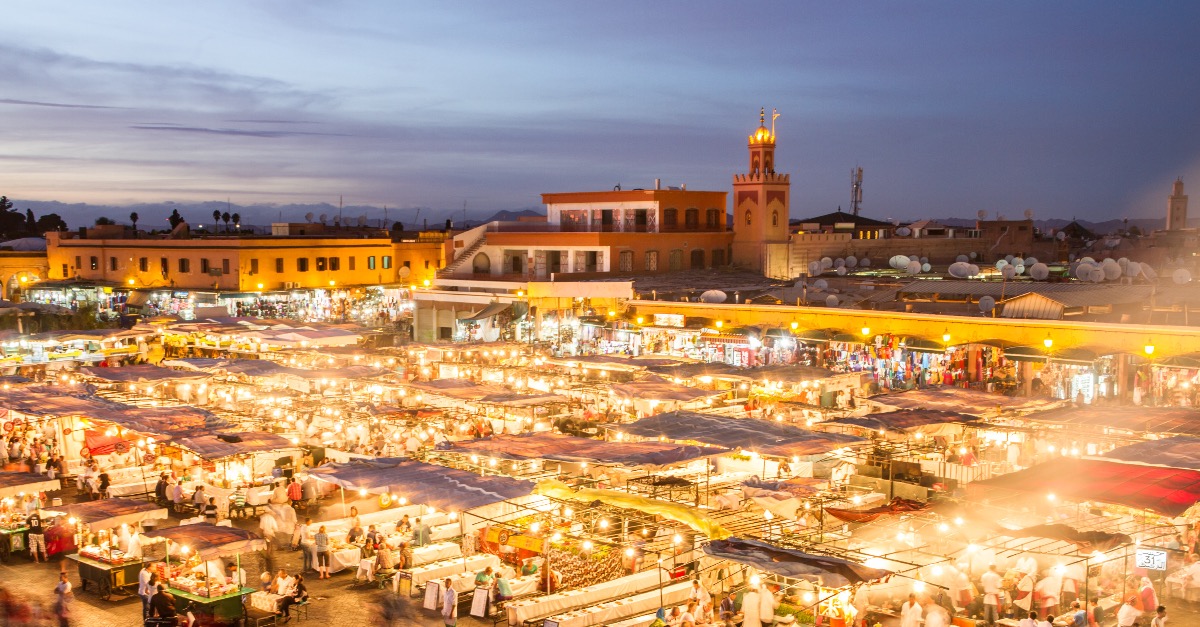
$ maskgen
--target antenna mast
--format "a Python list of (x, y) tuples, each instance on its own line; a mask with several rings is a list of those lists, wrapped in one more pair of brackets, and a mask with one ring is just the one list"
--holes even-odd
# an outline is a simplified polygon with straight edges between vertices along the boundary
[(851, 171), (851, 207), (853, 216), (858, 216), (860, 212), (862, 199), (863, 168), (857, 167)]

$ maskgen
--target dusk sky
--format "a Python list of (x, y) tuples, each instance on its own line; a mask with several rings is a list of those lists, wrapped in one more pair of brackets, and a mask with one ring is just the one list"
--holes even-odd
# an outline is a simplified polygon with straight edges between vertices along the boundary
[(174, 2), (9, 0), (0, 30), (0, 193), (16, 199), (118, 205), (140, 202), (230, 200), (238, 204), (328, 202), (461, 212), (464, 201), (473, 215), (539, 205), (541, 192), (650, 187), (655, 178), (691, 189), (729, 190), (731, 174), (745, 170), (745, 138), (757, 124), (759, 107), (779, 108), (777, 168), (792, 174), (794, 218), (848, 207), (850, 169), (865, 167), (865, 214), (877, 218), (974, 217), (977, 211), (1097, 219), (1163, 216), (1170, 182), (1182, 175), (1194, 196), (1200, 181), (1200, 3), (913, 2), (421, 2), (245, 1)]

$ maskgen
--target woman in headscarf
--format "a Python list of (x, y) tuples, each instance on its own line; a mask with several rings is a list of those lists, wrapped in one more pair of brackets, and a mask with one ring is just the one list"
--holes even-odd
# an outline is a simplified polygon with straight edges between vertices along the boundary
[(1139, 592), (1141, 600), (1141, 609), (1145, 612), (1153, 612), (1158, 607), (1159, 603), (1157, 595), (1149, 578), (1142, 576)]

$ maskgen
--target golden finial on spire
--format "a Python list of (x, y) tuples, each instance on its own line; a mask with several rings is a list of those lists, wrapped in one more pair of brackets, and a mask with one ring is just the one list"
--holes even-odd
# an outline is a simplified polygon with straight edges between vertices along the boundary
[(760, 126), (765, 126), (765, 107), (761, 107), (763, 108), (760, 108)]

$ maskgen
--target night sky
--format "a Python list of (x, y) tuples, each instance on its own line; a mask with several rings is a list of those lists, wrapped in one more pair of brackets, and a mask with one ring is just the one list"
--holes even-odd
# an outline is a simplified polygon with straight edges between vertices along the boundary
[(1200, 3), (1014, 2), (977, 3), (637, 2), (423, 2), (243, 1), (173, 2), (8, 0), (0, 27), (0, 192), (11, 198), (118, 205), (140, 202), (230, 200), (239, 204), (327, 202), (461, 211), (464, 201), (473, 215), (538, 205), (541, 192), (650, 187), (655, 178), (691, 189), (729, 190), (731, 174), (745, 170), (745, 138), (757, 125), (759, 107), (779, 108), (777, 167), (793, 176), (793, 218), (848, 206), (850, 169), (865, 167), (865, 214), (876, 218), (973, 217), (981, 209), (1015, 218), (1031, 208), (1038, 217), (1160, 217), (1175, 176), (1200, 190)]

